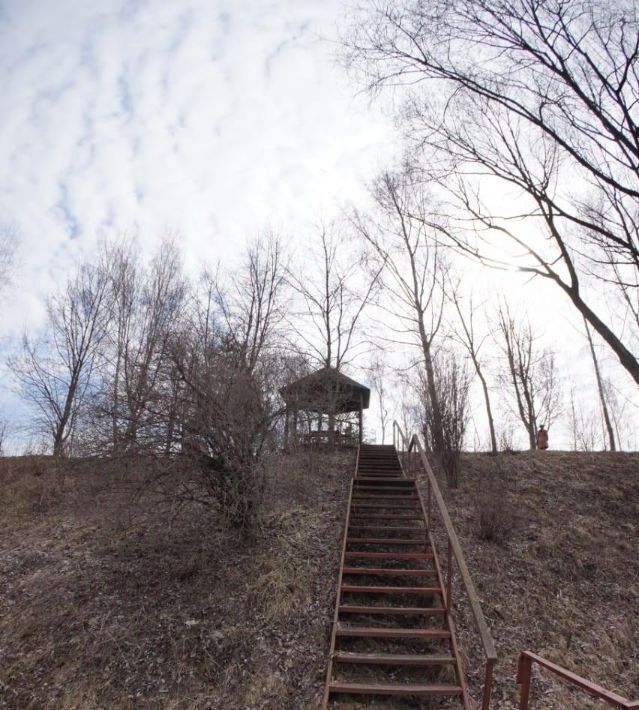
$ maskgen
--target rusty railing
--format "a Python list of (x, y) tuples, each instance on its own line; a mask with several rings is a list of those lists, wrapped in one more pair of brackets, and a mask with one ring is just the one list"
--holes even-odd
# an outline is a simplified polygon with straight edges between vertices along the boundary
[(627, 710), (639, 708), (639, 700), (629, 700), (565, 669), (531, 652), (525, 651), (520, 655), (518, 668), (517, 683), (521, 685), (520, 710), (528, 710), (529, 706), (530, 688), (533, 664), (535, 663), (556, 675), (569, 684), (577, 687), (589, 694), (606, 702), (613, 707), (623, 710)]
[(446, 594), (445, 603), (452, 622), (453, 580), (453, 559), (456, 563), (481, 640), (485, 661), (485, 669), (482, 702), (482, 710), (489, 710), (492, 691), (494, 666), (497, 660), (497, 655), (493, 639), (480, 606), (479, 598), (463, 555), (461, 547), (437, 481), (418, 437), (414, 435), (408, 440), (399, 424), (393, 421), (393, 442), (397, 451), (405, 474), (409, 476), (414, 475), (420, 466), (426, 475), (427, 485), (427, 499), (425, 513), (430, 531), (434, 499), (447, 536)]

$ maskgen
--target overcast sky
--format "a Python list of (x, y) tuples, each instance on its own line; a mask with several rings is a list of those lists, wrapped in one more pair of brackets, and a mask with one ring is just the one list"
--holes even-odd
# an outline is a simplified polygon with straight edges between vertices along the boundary
[[(5, 352), (24, 328), (33, 328), (42, 318), (44, 297), (94, 250), (99, 240), (123, 234), (135, 236), (147, 254), (167, 232), (179, 236), (187, 266), (193, 270), (238, 252), (246, 238), (269, 226), (302, 247), (318, 221), (334, 216), (343, 205), (365, 199), (367, 182), (401, 153), (390, 118), (357, 91), (335, 59), (337, 31), (344, 9), (343, 0), (182, 0), (173, 3), (166, 0), (0, 0), (0, 227), (16, 234), (18, 249), (13, 284), (4, 297), (0, 333)], [(568, 311), (554, 305), (549, 325), (569, 364), (579, 352), (583, 368), (588, 359), (583, 342), (571, 347)], [(15, 406), (15, 400), (3, 395), (4, 412)], [(0, 385), (6, 394), (8, 379), (0, 373)], [(511, 281), (513, 292), (525, 288)], [(530, 292), (537, 300), (544, 288)]]
[(0, 3), (0, 79), (2, 102), (0, 125), (0, 221), (19, 235), (19, 298), (2, 325), (3, 333), (19, 331), (49, 290), (105, 236), (123, 233), (135, 234), (146, 248), (168, 232), (181, 235), (187, 265), (215, 260), (267, 225), (301, 240), (318, 218), (330, 216), (341, 202), (362, 197), (366, 180), (391, 159), (393, 135), (389, 122), (363, 98), (358, 98), (334, 60), (336, 29), (342, 7), (340, 0), (240, 1), (206, 0), (101, 0), (95, 3), (78, 0), (17, 0)]

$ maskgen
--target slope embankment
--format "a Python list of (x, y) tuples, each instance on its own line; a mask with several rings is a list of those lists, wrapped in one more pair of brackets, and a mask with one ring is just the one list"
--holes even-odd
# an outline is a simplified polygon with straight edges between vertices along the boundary
[[(503, 710), (517, 709), (516, 664), (520, 650), (532, 650), (626, 697), (639, 698), (639, 454), (615, 453), (521, 452), (494, 457), (478, 454), (465, 455), (459, 490), (442, 489), (482, 601), (482, 606), (493, 632), (500, 659), (497, 669), (494, 707)], [(601, 708), (602, 704), (565, 688), (548, 675), (536, 671), (530, 707), (546, 710)], [(470, 617), (460, 592), (459, 620), (469, 669), (475, 668), (479, 652)], [(471, 673), (471, 683), (478, 687), (482, 678)]]
[[(324, 683), (347, 487), (354, 465), (353, 454), (285, 456), (273, 462), (260, 523), (250, 541), (216, 523), (216, 516), (197, 506), (172, 507), (148, 493), (136, 495), (143, 473), (134, 465), (103, 462), (55, 464), (47, 458), (0, 459), (0, 708), (119, 708), (311, 710), (318, 706)], [(629, 697), (639, 696), (639, 454), (536, 452), (490, 456), (466, 454), (459, 490), (443, 489), (499, 650), (494, 709), (511, 710), (517, 707), (516, 662), (519, 651), (528, 648)], [(530, 707), (548, 710), (599, 707), (538, 673)], [(477, 639), (460, 591), (458, 595), (458, 623), (472, 690), (480, 687)]]

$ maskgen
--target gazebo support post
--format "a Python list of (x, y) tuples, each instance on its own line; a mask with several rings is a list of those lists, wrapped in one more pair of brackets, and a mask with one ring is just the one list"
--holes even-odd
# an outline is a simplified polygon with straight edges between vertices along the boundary
[(359, 444), (362, 445), (363, 435), (363, 403), (361, 394), (360, 393), (359, 402), (358, 418), (359, 428)]

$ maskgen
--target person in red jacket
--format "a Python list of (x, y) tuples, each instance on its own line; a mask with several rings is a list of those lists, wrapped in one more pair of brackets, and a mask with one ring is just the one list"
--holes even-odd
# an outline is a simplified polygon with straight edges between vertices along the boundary
[(548, 433), (545, 429), (543, 424), (538, 431), (536, 441), (538, 449), (543, 450), (548, 449)]

